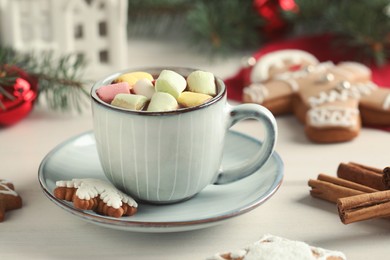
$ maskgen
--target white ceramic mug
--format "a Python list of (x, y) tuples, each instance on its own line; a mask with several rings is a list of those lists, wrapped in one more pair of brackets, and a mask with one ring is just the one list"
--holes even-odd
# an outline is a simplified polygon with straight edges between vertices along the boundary
[[(91, 91), (94, 131), (100, 161), (104, 172), (109, 181), (122, 191), (143, 201), (155, 203), (172, 203), (190, 198), (199, 192), (208, 185), (229, 183), (252, 174), (266, 162), (273, 152), (277, 136), (277, 128), (274, 116), (264, 107), (254, 104), (243, 104), (233, 107), (226, 103), (226, 87), (221, 79), (216, 78), (218, 93), (213, 99), (200, 106), (165, 112), (132, 111), (112, 106), (104, 102), (96, 95), (96, 91), (99, 87), (109, 84), (120, 75), (128, 71), (113, 74), (95, 83)], [(229, 128), (237, 122), (249, 118), (258, 119), (264, 127), (265, 133), (265, 139), (260, 149), (251, 159), (232, 169), (222, 169), (221, 165), (225, 135)], [(184, 68), (168, 68), (186, 77), (193, 70)], [(151, 68), (136, 71), (145, 71), (157, 76), (163, 68)]]

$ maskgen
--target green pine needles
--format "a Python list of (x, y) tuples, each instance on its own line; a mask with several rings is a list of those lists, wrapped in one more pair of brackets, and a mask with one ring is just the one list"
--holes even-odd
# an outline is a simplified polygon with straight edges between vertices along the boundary
[(87, 82), (81, 80), (83, 71), (86, 65), (86, 63), (82, 56), (72, 54), (60, 56), (56, 56), (53, 52), (47, 52), (23, 54), (17, 52), (11, 48), (0, 46), (0, 92), (5, 97), (12, 100), (12, 95), (6, 90), (5, 86), (10, 86), (15, 80), (17, 76), (15, 73), (10, 73), (4, 68), (14, 66), (21, 69), (31, 77), (37, 79), (38, 83), (38, 103), (46, 103), (48, 108), (57, 111), (66, 111), (75, 110), (81, 113), (85, 107), (89, 104), (88, 98), (89, 94), (85, 87)]
[(376, 64), (383, 65), (390, 57), (390, 0), (372, 0), (368, 1), (360, 0), (318, 0), (314, 1), (310, 0), (294, 0), (299, 7), (299, 12), (296, 13), (286, 12), (284, 14), (288, 21), (294, 25), (295, 32), (304, 33), (332, 33), (344, 37), (344, 41), (352, 47), (362, 50), (356, 60), (366, 61), (370, 59), (374, 60)]
[[(150, 36), (159, 39), (163, 36), (181, 40), (185, 38), (190, 46), (195, 46), (198, 51), (207, 51), (205, 53), (230, 55), (234, 52), (247, 51), (260, 47), (262, 43), (270, 40), (265, 31), (268, 22), (254, 7), (256, 0), (164, 0), (157, 1), (150, 0), (131, 0), (129, 4), (129, 36)], [(352, 47), (359, 49), (359, 55), (363, 56), (355, 59), (364, 62), (373, 60), (379, 65), (384, 64), (390, 57), (390, 0), (293, 0), (297, 7), (292, 11), (283, 10), (280, 1), (267, 0), (269, 1), (256, 1), (268, 7), (277, 7), (268, 12), (274, 12), (274, 16), (283, 18), (286, 22), (286, 28), (280, 36), (313, 35), (313, 34), (330, 33), (337, 36)]]

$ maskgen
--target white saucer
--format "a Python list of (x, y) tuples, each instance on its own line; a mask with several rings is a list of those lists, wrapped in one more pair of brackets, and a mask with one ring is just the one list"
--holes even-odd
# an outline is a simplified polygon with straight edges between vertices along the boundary
[[(75, 209), (71, 203), (55, 198), (53, 194), (57, 180), (70, 180), (74, 178), (95, 178), (106, 179), (99, 162), (93, 132), (87, 132), (68, 140), (54, 148), (42, 161), (38, 173), (39, 181), (46, 196), (57, 205), (76, 216), (91, 223), (123, 230), (143, 232), (171, 232), (193, 230), (207, 227), (218, 224), (226, 220), (240, 215), (252, 210), (262, 204), (273, 195), (281, 184), (283, 177), (283, 163), (279, 155), (275, 152), (266, 164), (259, 170), (250, 176), (236, 182), (224, 185), (210, 185), (194, 197), (189, 200), (180, 203), (169, 205), (152, 205), (139, 203), (137, 215), (129, 217), (115, 218), (98, 215), (92, 211), (84, 211)], [(261, 145), (259, 141), (241, 133), (229, 131), (227, 137), (224, 150), (223, 165), (228, 166), (244, 160), (251, 157)]]

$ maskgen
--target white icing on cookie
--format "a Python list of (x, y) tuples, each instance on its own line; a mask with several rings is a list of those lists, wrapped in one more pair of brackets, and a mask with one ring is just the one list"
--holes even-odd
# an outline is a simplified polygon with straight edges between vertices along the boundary
[(350, 108), (336, 107), (327, 106), (325, 107), (318, 107), (310, 109), (307, 114), (308, 122), (309, 126), (322, 127), (327, 127), (331, 126), (340, 127), (351, 127), (357, 125), (358, 123), (357, 115), (359, 114), (359, 110), (354, 108)]
[(283, 50), (279, 51), (271, 52), (261, 57), (253, 68), (251, 72), (250, 78), (251, 82), (260, 82), (269, 79), (269, 71), (271, 67), (276, 67), (280, 68), (285, 66), (285, 61), (291, 61), (297, 64), (304, 60), (312, 64), (316, 64), (319, 62), (316, 57), (309, 53), (304, 51), (288, 49), (289, 50)]
[(349, 89), (336, 88), (326, 92), (324, 91), (320, 92), (317, 96), (309, 97), (308, 102), (311, 107), (315, 107), (326, 103), (338, 101), (345, 101), (350, 98), (360, 99), (362, 95), (369, 95), (373, 90), (377, 88), (375, 84), (371, 82), (364, 83), (355, 83), (348, 88)]
[(6, 180), (0, 180), (0, 194), (5, 194), (9, 195), (18, 196), (18, 194), (13, 190), (9, 188), (9, 187), (5, 184), (10, 183), (10, 182)]
[(328, 92), (321, 92), (315, 97), (310, 97), (308, 100), (309, 103), (311, 107), (315, 107), (328, 102), (340, 101), (344, 101), (347, 100), (349, 96), (347, 92), (346, 91), (342, 91), (332, 90)]
[[(326, 260), (329, 256), (338, 257), (341, 259), (346, 259), (345, 255), (341, 252), (328, 250), (322, 248), (314, 247), (300, 241), (295, 241), (271, 235), (265, 235), (258, 241), (246, 247), (245, 250), (240, 250), (230, 253), (231, 259), (258, 260), (275, 260), (288, 259), (311, 260)], [(219, 254), (207, 259), (212, 260), (220, 260), (225, 259)]]
[(260, 104), (262, 104), (269, 93), (267, 88), (263, 85), (259, 83), (254, 83), (244, 88), (243, 93), (249, 96), (252, 101), (252, 102)]
[(88, 200), (96, 197), (100, 195), (100, 199), (109, 206), (117, 209), (122, 206), (122, 202), (127, 204), (132, 207), (136, 207), (138, 206), (135, 200), (117, 189), (111, 184), (109, 182), (98, 179), (74, 179), (70, 181), (57, 181), (56, 184), (58, 187), (77, 188), (76, 195), (79, 199), (83, 199)]
[(309, 246), (303, 242), (295, 241), (290, 241), (272, 237), (269, 242), (267, 241), (260, 241), (255, 243), (247, 248), (248, 252), (244, 259), (248, 260), (252, 260), (256, 259), (260, 260), (271, 259), (292, 259), (309, 260), (313, 259), (313, 255), (311, 250)]
[(382, 107), (384, 110), (389, 110), (390, 108), (390, 95), (389, 93), (386, 97)]
[(314, 73), (322, 73), (329, 69), (329, 68), (334, 66), (335, 65), (331, 62), (324, 62), (314, 66), (310, 66), (310, 67), (295, 71), (287, 71), (282, 73), (275, 76), (275, 79), (278, 80), (284, 81), (290, 86), (293, 91), (293, 92), (297, 92), (299, 89), (299, 85), (295, 79), (299, 79), (307, 77), (309, 74)]

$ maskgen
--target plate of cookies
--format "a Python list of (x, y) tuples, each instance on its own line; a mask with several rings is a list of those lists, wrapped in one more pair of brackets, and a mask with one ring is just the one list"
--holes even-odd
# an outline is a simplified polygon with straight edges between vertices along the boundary
[[(61, 143), (46, 155), (39, 167), (38, 176), (41, 187), (44, 193), (54, 204), (74, 216), (90, 223), (109, 228), (138, 232), (150, 232), (155, 233), (184, 231), (200, 229), (219, 224), (255, 209), (269, 199), (279, 188), (283, 179), (283, 162), (277, 152), (273, 154), (264, 166), (249, 176), (233, 183), (221, 185), (210, 185), (190, 199), (176, 203), (160, 205), (138, 201), (125, 193), (113, 187), (106, 177), (100, 164), (94, 134), (90, 131), (74, 137)], [(226, 134), (222, 163), (222, 167), (231, 167), (250, 158), (263, 145), (260, 141), (244, 134), (230, 130)]]

